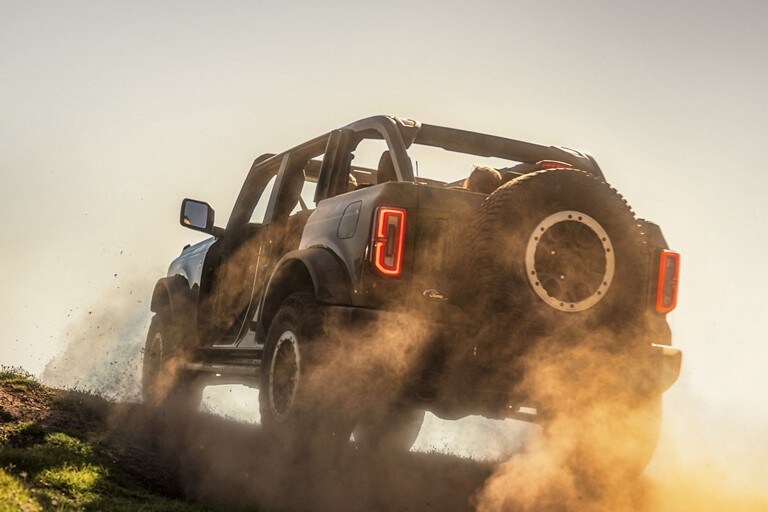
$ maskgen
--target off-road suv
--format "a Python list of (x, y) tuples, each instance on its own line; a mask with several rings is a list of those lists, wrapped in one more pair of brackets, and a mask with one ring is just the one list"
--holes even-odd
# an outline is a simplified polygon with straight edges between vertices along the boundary
[[(350, 439), (351, 433), (360, 446), (409, 449), (417, 435), (426, 410), (449, 420), (473, 414), (546, 423), (568, 407), (582, 391), (620, 397), (622, 416), (644, 415), (640, 427), (623, 429), (640, 446), (632, 458), (642, 468), (653, 453), (660, 420), (661, 394), (678, 378), (681, 354), (672, 347), (666, 316), (676, 305), (679, 257), (669, 249), (657, 225), (636, 218), (622, 197), (607, 185), (595, 159), (581, 152), (383, 116), (360, 120), (278, 154), (265, 154), (254, 160), (225, 228), (215, 226), (213, 209), (203, 201), (183, 200), (180, 224), (212, 236), (183, 250), (154, 289), (150, 308), (154, 313), (144, 354), (144, 400), (161, 407), (197, 407), (204, 384), (240, 383), (259, 388), (262, 429), (280, 441)], [(490, 195), (468, 191), (462, 183), (475, 164), (489, 166), (501, 173), (502, 185)], [(552, 365), (564, 362), (566, 391), (554, 393)]]

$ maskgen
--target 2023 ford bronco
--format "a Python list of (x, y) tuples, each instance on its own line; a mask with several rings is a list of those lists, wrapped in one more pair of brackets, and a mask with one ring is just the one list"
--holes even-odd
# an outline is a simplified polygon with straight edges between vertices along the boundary
[[(241, 383), (259, 388), (262, 429), (277, 440), (296, 442), (301, 439), (349, 441), (351, 433), (359, 445), (408, 450), (418, 434), (425, 410), (447, 419), (474, 414), (547, 423), (582, 389), (600, 388), (601, 394), (619, 397), (626, 415), (646, 414), (641, 427), (625, 429), (639, 443), (638, 465), (642, 468), (656, 447), (662, 394), (678, 377), (681, 355), (672, 344), (666, 316), (676, 305), (679, 257), (669, 249), (657, 225), (636, 218), (622, 197), (607, 185), (594, 158), (579, 152), (379, 115), (358, 121), (277, 154), (265, 154), (254, 160), (225, 228), (215, 226), (213, 209), (203, 201), (183, 200), (180, 224), (212, 236), (183, 250), (154, 289), (150, 308), (154, 313), (145, 349), (143, 390), (146, 402), (165, 407), (196, 408), (206, 383)], [(575, 368), (572, 389), (553, 398), (538, 369), (568, 353), (572, 362), (586, 352), (608, 371)], [(498, 169), (504, 183), (491, 194), (475, 193), (461, 185), (473, 163)]]

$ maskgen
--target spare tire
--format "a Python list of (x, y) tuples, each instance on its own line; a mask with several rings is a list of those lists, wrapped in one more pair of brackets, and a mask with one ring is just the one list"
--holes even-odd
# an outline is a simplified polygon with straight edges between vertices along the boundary
[[(608, 329), (610, 338), (625, 337), (632, 329), (636, 332), (645, 310), (644, 298), (648, 269), (644, 239), (633, 213), (624, 199), (612, 188), (596, 176), (583, 171), (568, 168), (544, 170), (520, 177), (500, 187), (481, 206), (472, 234), (472, 259), (482, 297), (479, 314), (488, 316), (507, 333), (514, 333), (517, 345), (529, 345), (556, 327), (579, 324), (579, 332), (595, 328)], [(566, 336), (575, 336), (576, 330), (571, 329)]]
[(564, 455), (575, 474), (590, 486), (614, 475), (637, 475), (646, 465), (655, 448), (661, 419), (660, 396), (637, 389), (633, 380), (626, 378), (629, 370), (643, 363), (642, 347), (647, 341), (644, 322), (647, 309), (646, 291), (650, 271), (648, 245), (630, 207), (618, 193), (598, 177), (576, 169), (564, 168), (533, 172), (503, 185), (486, 199), (479, 210), (471, 237), (472, 258), (479, 293), (478, 308), (472, 312), (482, 323), (471, 353), (468, 373), (475, 387), (509, 393), (505, 404), (535, 406), (537, 420), (548, 437), (559, 438), (554, 446), (568, 447)]

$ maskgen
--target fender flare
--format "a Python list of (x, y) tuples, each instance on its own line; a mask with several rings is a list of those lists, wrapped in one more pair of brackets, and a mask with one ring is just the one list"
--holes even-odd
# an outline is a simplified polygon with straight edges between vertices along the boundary
[(344, 264), (330, 249), (318, 247), (289, 252), (278, 263), (270, 278), (262, 300), (259, 317), (259, 321), (266, 331), (284, 299), (293, 292), (300, 291), (312, 292), (320, 303), (324, 304), (341, 305), (351, 304), (352, 281)]
[(179, 274), (163, 278), (156, 283), (153, 292), (150, 306), (150, 310), (155, 313), (167, 312), (172, 316), (181, 315), (185, 314), (194, 303), (193, 293), (186, 278)]

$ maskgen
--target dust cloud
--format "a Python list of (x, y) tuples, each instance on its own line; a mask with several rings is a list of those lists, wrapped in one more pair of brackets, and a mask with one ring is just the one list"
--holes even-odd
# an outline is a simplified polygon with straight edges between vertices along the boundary
[[(420, 376), (414, 373), (423, 356), (430, 334), (427, 323), (415, 320), (409, 315), (402, 314), (380, 321), (366, 322), (359, 325), (341, 329), (335, 329), (327, 333), (334, 348), (310, 377), (308, 385), (317, 387), (317, 394), (336, 395), (336, 402), (342, 404), (345, 413), (355, 417), (364, 417), (384, 412), (393, 407), (397, 407), (404, 389)], [(339, 325), (331, 319), (330, 324)]]
[[(665, 427), (662, 433), (657, 430), (661, 404), (617, 394), (629, 366), (634, 363), (591, 348), (588, 343), (551, 353), (540, 348), (527, 357), (526, 365), (537, 369), (525, 384), (539, 403), (558, 403), (556, 415), (542, 419), (542, 427), (533, 434), (523, 451), (496, 465), (491, 476), (470, 500), (478, 512), (505, 511), (587, 511), (663, 512), (740, 510), (748, 512), (768, 510), (768, 491), (760, 483), (766, 458), (763, 446), (766, 432), (741, 441), (758, 447), (757, 451), (740, 459), (727, 459), (717, 441), (732, 438), (741, 428), (729, 420), (710, 432), (709, 444), (701, 434), (702, 421), (716, 419), (708, 415), (691, 416), (689, 410), (671, 407), (663, 414)], [(661, 434), (661, 442), (651, 465), (643, 472), (644, 466), (654, 453), (655, 440)], [(674, 405), (693, 399), (683, 392), (675, 395)]]
[[(545, 418), (543, 426), (518, 429), (525, 441), (513, 437), (502, 443), (499, 429), (516, 429), (516, 421), (461, 420), (462, 430), (430, 415), (416, 446), (421, 452), (370, 455), (350, 444), (335, 460), (291, 457), (261, 435), (254, 391), (250, 395), (253, 421), (246, 423), (223, 419), (204, 412), (209, 409), (226, 414), (238, 392), (209, 389), (202, 413), (158, 414), (149, 408), (124, 402), (139, 401), (142, 350), (150, 315), (147, 302), (138, 303), (134, 297), (113, 296), (101, 302), (68, 329), (66, 348), (47, 365), (42, 379), (49, 384), (93, 392), (122, 403), (108, 421), (113, 432), (152, 458), (169, 480), (164, 486), (187, 499), (226, 508), (255, 506), (294, 510), (392, 510), (563, 511), (576, 510), (641, 512), (724, 511), (768, 511), (768, 499), (763, 468), (768, 456), (764, 445), (768, 429), (760, 425), (748, 428), (733, 418), (723, 419), (677, 384), (666, 404), (661, 442), (648, 471), (642, 472), (655, 436), (656, 404), (639, 402), (614, 391), (621, 386), (623, 360), (593, 349), (601, 340), (565, 349), (535, 350), (526, 356), (526, 366), (537, 369), (524, 384), (538, 403), (558, 403), (558, 414)], [(362, 325), (334, 332), (339, 348), (318, 370), (317, 377), (321, 390), (343, 396), (348, 415), (374, 414), (398, 403), (403, 384), (412, 381), (430, 335), (425, 325), (406, 320), (406, 316), (386, 325)], [(453, 447), (492, 445), (496, 460), (483, 460), (452, 455)], [(741, 437), (741, 446), (754, 446), (754, 450), (727, 450), (733, 437)], [(444, 454), (429, 450), (437, 446)]]
[(542, 427), (529, 442), (524, 452), (499, 465), (485, 485), (474, 497), (478, 511), (511, 510), (620, 510), (637, 500), (628, 484), (634, 481), (652, 455), (657, 435), (658, 405), (657, 401), (624, 396), (621, 384), (621, 366), (628, 363), (618, 356), (595, 350), (600, 344), (581, 343), (576, 346), (562, 346), (554, 333), (550, 339), (540, 339), (536, 349), (526, 355), (526, 369), (530, 369), (523, 384), (532, 400), (548, 415), (541, 420)]
[[(437, 453), (374, 453), (358, 449), (350, 442), (340, 451), (313, 450), (297, 453), (265, 435), (259, 424), (233, 421), (205, 413), (176, 410), (170, 411), (123, 403), (115, 409), (108, 422), (113, 435), (123, 438), (126, 449), (152, 455), (153, 474), (164, 474), (169, 479), (161, 483), (165, 493), (222, 509), (261, 508), (280, 510), (334, 511), (339, 510), (421, 510), (462, 511), (467, 509), (469, 496), (491, 474), (488, 463)], [(380, 326), (369, 325), (358, 331), (340, 330), (325, 334), (335, 339), (338, 350), (330, 352), (305, 384), (310, 387), (315, 379), (323, 400), (343, 397), (345, 409), (330, 412), (354, 415), (371, 414), (396, 404), (403, 383), (408, 381), (426, 335), (423, 326), (396, 320), (387, 324), (386, 335)], [(226, 412), (227, 394), (238, 395), (237, 389), (223, 387), (219, 392), (206, 392), (207, 397), (220, 412)]]
[[(537, 366), (536, 379), (528, 383), (539, 402), (568, 399), (555, 418), (548, 418), (544, 427), (530, 430), (531, 435), (524, 447), (512, 449), (508, 461), (486, 462), (438, 453), (394, 453), (371, 456), (350, 446), (333, 461), (310, 456), (296, 459), (262, 436), (258, 425), (224, 421), (207, 415), (145, 421), (131, 429), (131, 435), (151, 440), (152, 449), (178, 477), (179, 492), (188, 499), (224, 507), (258, 506), (294, 510), (391, 510), (566, 511), (570, 510), (652, 512), (744, 510), (748, 512), (768, 510), (765, 492), (729, 483), (719, 468), (704, 464), (693, 464), (680, 458), (677, 441), (667, 435), (649, 471), (641, 475), (656, 433), (657, 408), (608, 392), (621, 384), (616, 369), (629, 362), (606, 355), (598, 355), (586, 345), (553, 353), (542, 350), (529, 355), (528, 364)], [(337, 371), (336, 384), (355, 407), (368, 407), (381, 396), (383, 404), (391, 403), (412, 368), (410, 363), (421, 349), (415, 341), (425, 334), (419, 327), (405, 324), (390, 337), (384, 335), (356, 353), (346, 352), (349, 364), (333, 359), (321, 371), (326, 393), (330, 390), (330, 374)], [(481, 438), (492, 434), (480, 425), (464, 434)], [(705, 460), (712, 447), (698, 446), (698, 461)], [(679, 421), (680, 411), (669, 411), (667, 422)]]

